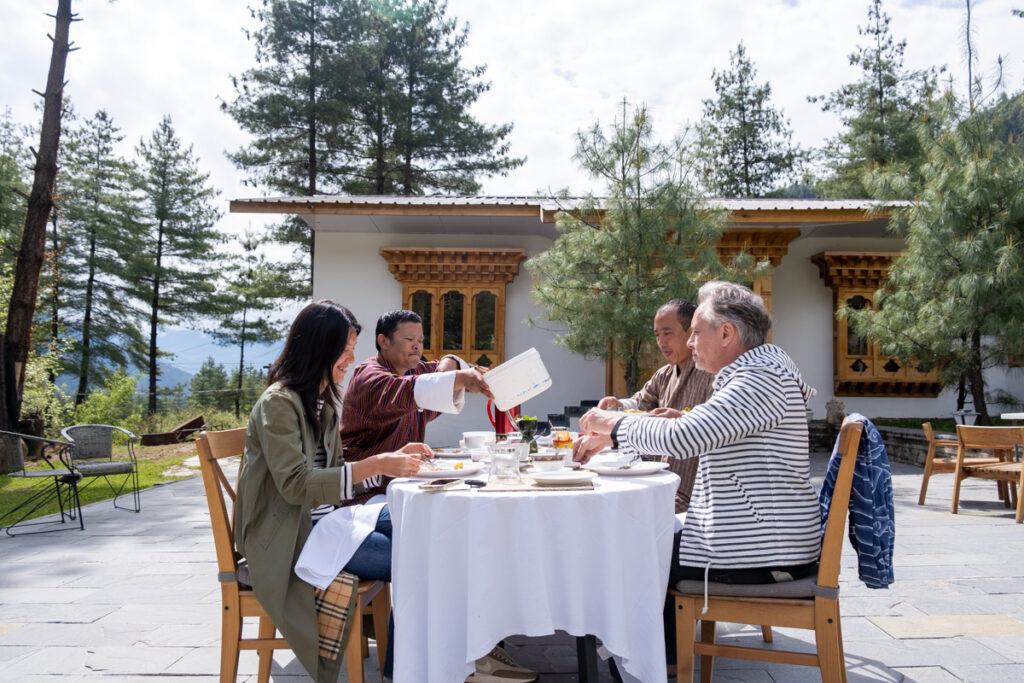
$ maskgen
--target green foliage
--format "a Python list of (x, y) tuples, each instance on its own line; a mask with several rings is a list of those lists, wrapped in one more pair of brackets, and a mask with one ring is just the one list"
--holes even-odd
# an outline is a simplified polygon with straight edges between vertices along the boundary
[[(245, 368), (245, 348), (251, 344), (272, 343), (282, 338), (286, 327), (276, 316), (282, 301), (301, 298), (303, 291), (292, 279), (293, 274), (287, 266), (268, 262), (257, 250), (261, 242), (248, 232), (242, 240), (243, 254), (234, 260), (227, 270), (227, 277), (221, 294), (222, 312), (215, 325), (207, 331), (219, 345), (236, 346), (239, 350), (238, 368)], [(241, 396), (242, 392), (238, 385), (238, 370), (232, 386), (237, 387), (230, 402), (240, 416), (244, 401)]]
[(222, 365), (217, 362), (210, 356), (192, 378), (190, 384), (189, 405), (198, 409), (211, 407), (216, 409), (225, 410), (233, 410), (234, 398), (234, 392), (230, 389), (228, 374)]
[(0, 251), (0, 264), (13, 264), (15, 259), (25, 221), (26, 201), (29, 189), (27, 148), (24, 129), (15, 123), (8, 106), (0, 117), (0, 243), (3, 247)]
[(138, 423), (141, 417), (142, 407), (136, 395), (137, 378), (122, 371), (114, 371), (105, 381), (102, 389), (93, 390), (74, 410), (74, 423), (79, 424), (106, 424), (121, 426)]
[(141, 207), (146, 225), (145, 246), (132, 261), (137, 297), (145, 303), (149, 324), (148, 364), (149, 378), (147, 411), (152, 413), (157, 411), (158, 331), (160, 325), (195, 322), (201, 317), (220, 314), (223, 310), (214, 296), (219, 270), (210, 267), (210, 259), (222, 235), (213, 227), (221, 215), (212, 203), (218, 192), (209, 185), (209, 174), (201, 172), (191, 147), (184, 147), (174, 130), (170, 117), (166, 115), (147, 141), (141, 141), (136, 149), (140, 162), (136, 181), (143, 198)]
[(912, 175), (922, 162), (922, 151), (915, 128), (935, 90), (937, 74), (935, 70), (909, 70), (904, 67), (904, 53), (906, 41), (895, 42), (890, 30), (890, 17), (883, 11), (881, 0), (870, 0), (867, 25), (857, 28), (865, 43), (849, 56), (849, 64), (862, 70), (859, 79), (823, 96), (810, 97), (808, 101), (821, 103), (823, 110), (839, 115), (844, 129), (826, 144), (824, 152), (830, 175), (820, 186), (826, 196), (846, 198), (870, 196), (864, 182), (864, 174), (874, 169), (894, 164), (905, 164)]
[(137, 200), (133, 193), (131, 165), (114, 151), (123, 137), (107, 113), (101, 109), (90, 119), (68, 130), (63, 148), (61, 188), (64, 241), (60, 281), (60, 309), (67, 335), (79, 341), (65, 356), (67, 369), (79, 377), (75, 400), (78, 404), (85, 399), (91, 384), (105, 379), (114, 367), (142, 367), (145, 360), (145, 343), (138, 326), (139, 312), (134, 305), (135, 286), (133, 262), (142, 249), (143, 230)]
[(626, 363), (626, 382), (632, 392), (638, 380), (638, 359), (642, 343), (650, 337), (651, 322), (657, 309), (671, 297), (693, 297), (701, 284), (710, 279), (752, 279), (763, 272), (764, 264), (757, 269), (748, 256), (736, 263), (744, 272), (721, 265), (715, 248), (725, 226), (726, 214), (702, 206), (691, 181), (684, 143), (678, 139), (667, 145), (653, 141), (652, 121), (642, 105), (630, 113), (624, 100), (621, 117), (617, 117), (607, 132), (599, 124), (578, 133), (576, 159), (591, 176), (607, 182), (607, 198), (586, 197), (576, 209), (558, 214), (558, 238), (549, 249), (527, 261), (527, 268), (535, 274), (534, 299), (542, 306), (548, 319), (566, 325), (557, 342), (576, 353), (604, 356), (613, 342), (615, 351)]
[(759, 197), (792, 182), (801, 153), (792, 143), (792, 132), (787, 118), (771, 104), (771, 85), (756, 83), (757, 72), (741, 42), (730, 56), (730, 68), (723, 71), (714, 70), (712, 77), (717, 98), (704, 100), (704, 117), (698, 128), (700, 139), (699, 157), (702, 164), (702, 181), (708, 191), (719, 197)]
[(907, 250), (893, 263), (886, 286), (876, 294), (880, 311), (844, 311), (858, 332), (878, 339), (884, 352), (925, 369), (939, 367), (944, 385), (954, 385), (964, 376), (982, 425), (988, 422), (983, 369), (1003, 363), (1007, 353), (1024, 354), (1024, 192), (1024, 158), (1019, 147), (1001, 134), (1005, 126), (996, 109), (965, 113), (951, 93), (932, 106), (927, 124), (918, 125), (918, 137), (926, 158), (920, 170), (921, 185), (916, 187), (913, 174), (896, 170), (876, 173), (869, 187), (879, 196), (903, 196), (915, 190), (918, 202), (894, 212), (892, 228), (906, 240)]
[[(489, 84), (481, 80), (484, 67), (464, 68), (460, 60), (468, 31), (446, 16), (445, 4), (436, 0), (264, 0), (253, 13), (261, 26), (248, 36), (255, 46), (257, 65), (234, 80), (236, 99), (223, 107), (254, 140), (229, 156), (248, 175), (248, 183), (279, 193), (301, 195), (336, 192), (416, 195), (434, 191), (476, 193), (478, 175), (503, 174), (523, 162), (509, 156), (507, 139), (512, 125), (488, 126), (476, 121), (470, 110)], [(305, 269), (312, 237), (306, 224), (292, 220), (279, 225), (274, 237), (297, 247), (296, 255)]]

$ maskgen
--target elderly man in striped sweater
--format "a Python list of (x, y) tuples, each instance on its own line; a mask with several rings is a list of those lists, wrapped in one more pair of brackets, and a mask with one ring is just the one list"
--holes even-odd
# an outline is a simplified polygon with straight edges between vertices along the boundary
[(678, 418), (637, 416), (595, 409), (582, 416), (580, 430), (589, 434), (576, 443), (574, 457), (583, 462), (608, 445), (630, 454), (663, 454), (679, 458), (698, 458), (699, 464), (691, 504), (677, 538), (677, 554), (669, 577), (672, 585), (683, 578), (735, 583), (772, 583), (811, 575), (820, 553), (820, 517), (817, 494), (810, 481), (806, 405), (814, 391), (803, 381), (795, 364), (781, 348), (765, 342), (771, 322), (763, 301), (746, 287), (724, 282), (709, 282), (700, 289), (689, 342), (697, 367), (715, 375), (711, 399)]

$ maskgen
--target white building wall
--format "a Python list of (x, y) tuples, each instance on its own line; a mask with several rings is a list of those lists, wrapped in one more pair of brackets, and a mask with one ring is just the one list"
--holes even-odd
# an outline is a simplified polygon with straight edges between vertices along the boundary
[[(401, 286), (388, 270), (386, 260), (378, 253), (381, 247), (414, 247), (523, 248), (530, 255), (541, 252), (552, 242), (541, 236), (498, 235), (446, 235), (349, 233), (317, 231), (313, 292), (314, 298), (328, 298), (350, 308), (363, 327), (356, 349), (357, 363), (376, 354), (373, 331), (377, 319), (383, 312), (402, 307)], [(602, 359), (585, 359), (553, 343), (557, 324), (549, 323), (531, 300), (531, 274), (521, 267), (519, 274), (506, 290), (505, 357), (509, 358), (531, 347), (537, 347), (553, 380), (552, 388), (523, 405), (523, 412), (545, 420), (548, 413), (561, 413), (566, 405), (578, 405), (582, 399), (598, 399), (604, 395), (604, 365)], [(433, 446), (455, 446), (463, 431), (492, 429), (485, 412), (485, 400), (478, 396), (469, 396), (461, 416), (443, 415), (428, 426), (427, 440)], [(539, 326), (532, 327), (525, 321), (531, 317)]]
[[(821, 419), (825, 414), (825, 405), (833, 396), (833, 330), (832, 291), (820, 277), (817, 266), (809, 260), (812, 255), (824, 251), (901, 251), (903, 242), (893, 239), (880, 239), (809, 237), (795, 240), (790, 244), (788, 253), (773, 274), (773, 319), (774, 341), (788, 352), (800, 368), (805, 380), (819, 391), (810, 404), (815, 416)], [(860, 412), (869, 417), (948, 417), (956, 408), (955, 390), (945, 390), (936, 398), (912, 398), (838, 397), (845, 405), (847, 412)], [(993, 368), (986, 373), (986, 382), (989, 395), (1001, 388), (1019, 398), (1024, 398), (1024, 369)], [(989, 405), (990, 412), (997, 413), (1001, 406)]]

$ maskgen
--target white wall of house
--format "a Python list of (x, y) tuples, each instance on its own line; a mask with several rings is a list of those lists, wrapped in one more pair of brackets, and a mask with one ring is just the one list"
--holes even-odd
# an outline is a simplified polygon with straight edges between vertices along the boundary
[[(808, 237), (795, 240), (789, 245), (789, 251), (773, 274), (773, 319), (774, 341), (788, 352), (800, 368), (805, 380), (819, 391), (810, 404), (816, 417), (825, 417), (825, 405), (833, 396), (833, 334), (832, 291), (820, 277), (817, 266), (810, 261), (810, 257), (822, 251), (901, 251), (902, 241), (890, 238)], [(956, 408), (955, 390), (945, 390), (936, 398), (914, 398), (838, 397), (845, 405), (847, 412), (860, 412), (869, 417), (948, 417)], [(986, 372), (986, 383), (989, 394), (1001, 388), (1019, 398), (1024, 398), (1024, 369), (993, 368)], [(990, 411), (997, 412), (1001, 407), (990, 405)]]
[[(330, 298), (350, 308), (363, 326), (356, 350), (357, 363), (376, 354), (373, 331), (377, 319), (382, 313), (401, 307), (401, 286), (388, 270), (386, 260), (378, 253), (381, 247), (415, 247), (522, 248), (530, 255), (543, 251), (552, 243), (548, 238), (530, 235), (474, 235), (351, 233), (317, 231), (313, 292), (314, 298)], [(556, 325), (547, 321), (531, 299), (531, 275), (521, 266), (519, 275), (506, 289), (505, 359), (509, 358), (531, 347), (537, 347), (553, 380), (552, 388), (523, 405), (523, 412), (546, 420), (547, 413), (561, 413), (566, 405), (578, 405), (580, 400), (601, 398), (604, 394), (604, 365), (602, 359), (589, 360), (568, 351), (554, 343)], [(485, 410), (485, 402), (480, 396), (468, 396), (463, 414), (441, 416), (428, 427), (427, 440), (434, 446), (456, 445), (463, 431), (491, 429)], [(531, 317), (539, 324), (535, 327), (526, 324)]]

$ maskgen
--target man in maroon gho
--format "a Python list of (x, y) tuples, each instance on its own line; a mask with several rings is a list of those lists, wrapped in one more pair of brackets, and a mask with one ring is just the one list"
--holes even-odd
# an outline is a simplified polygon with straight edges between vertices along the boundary
[[(397, 310), (385, 314), (377, 321), (375, 342), (379, 354), (358, 365), (345, 391), (341, 434), (346, 462), (358, 461), (378, 453), (395, 450), (408, 443), (425, 441), (426, 424), (443, 413), (458, 413), (463, 409), (465, 391), (491, 396), (482, 372), (455, 356), (446, 356), (437, 362), (422, 360), (423, 330), (421, 316), (409, 310)], [(354, 502), (362, 502), (385, 491), (389, 478), (378, 475), (364, 481), (365, 487)]]

